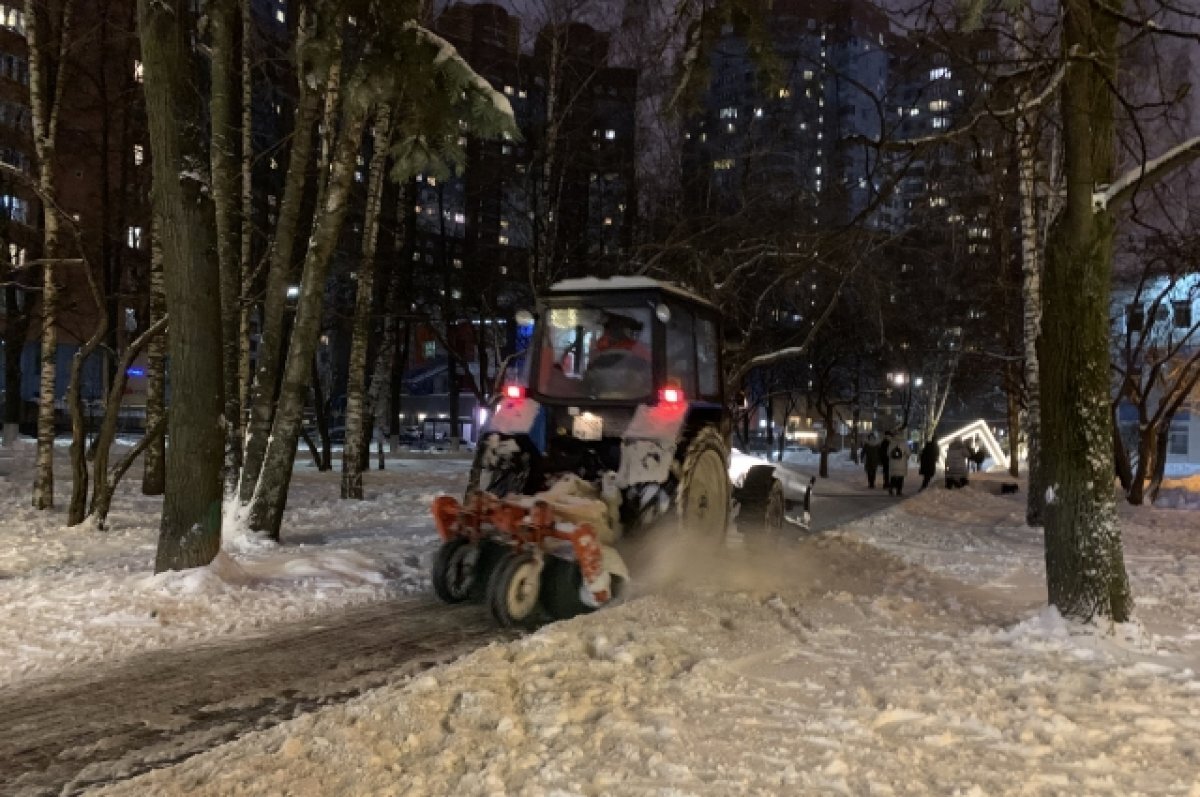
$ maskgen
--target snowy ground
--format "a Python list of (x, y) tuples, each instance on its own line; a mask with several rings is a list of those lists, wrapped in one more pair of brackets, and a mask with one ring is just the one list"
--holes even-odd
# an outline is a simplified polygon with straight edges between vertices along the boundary
[(327, 613), (337, 607), (366, 603), (427, 588), (426, 560), (436, 544), (428, 514), (431, 498), (440, 492), (463, 490), (469, 460), (434, 457), (392, 460), (384, 472), (373, 471), (366, 476), (367, 501), (340, 502), (338, 473), (318, 474), (300, 458), (281, 532), (284, 546), (220, 555), (211, 566), (181, 573), (152, 574), (161, 499), (141, 497), (138, 468), (133, 469), (121, 488), (106, 531), (65, 527), (65, 504), (71, 488), (63, 473), (57, 484), (59, 508), (48, 513), (32, 510), (25, 475), (32, 472), (32, 445), (22, 445), (8, 477), (0, 478), (0, 606), (0, 672), (9, 684), (22, 677), (45, 676), (58, 669), (124, 658), (134, 652), (262, 631), (266, 627)]
[[(1138, 604), (1138, 623), (1098, 632), (1064, 623), (1045, 604), (1040, 532), (1023, 526), (1023, 496), (996, 496), (998, 476), (982, 476), (965, 491), (931, 490), (846, 527), (764, 555), (734, 547), (716, 553), (667, 544), (640, 570), (636, 593), (624, 605), (544, 629), (514, 642), (492, 644), (456, 662), (291, 721), (109, 789), (111, 794), (673, 795), (915, 795), (1200, 794), (1200, 533), (1194, 512), (1124, 507), (1126, 558)], [(271, 623), (327, 615), (335, 609), (425, 588), (425, 562), (435, 543), (427, 513), (434, 492), (462, 490), (465, 460), (390, 461), (388, 471), (369, 475), (368, 502), (337, 502), (337, 474), (297, 473), (281, 548), (227, 555), (210, 567), (186, 574), (150, 575), (158, 501), (138, 496), (132, 479), (116, 504), (109, 533), (64, 529), (61, 515), (32, 512), (24, 477), (0, 482), (0, 672), (10, 685), (24, 678), (123, 659), (138, 650), (183, 646), (263, 631)], [(835, 458), (833, 480), (848, 486), (862, 480), (857, 465)], [(29, 474), (28, 451), (19, 451), (13, 473)], [(816, 465), (801, 454), (788, 462), (803, 473)]]

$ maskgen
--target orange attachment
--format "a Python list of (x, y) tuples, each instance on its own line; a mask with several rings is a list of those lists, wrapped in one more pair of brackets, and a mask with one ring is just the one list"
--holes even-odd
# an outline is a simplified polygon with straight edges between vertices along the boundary
[[(498, 532), (510, 537), (516, 546), (543, 549), (545, 539), (551, 538), (570, 542), (586, 584), (594, 584), (604, 573), (602, 549), (591, 525), (583, 522), (568, 531), (557, 528), (554, 510), (551, 504), (540, 499), (530, 508), (498, 498), (482, 491), (478, 491), (469, 496), (465, 505), (450, 496), (440, 496), (434, 499), (432, 512), (439, 535), (445, 542), (461, 536), (476, 541)], [(610, 597), (607, 589), (592, 593), (597, 603), (606, 603)]]

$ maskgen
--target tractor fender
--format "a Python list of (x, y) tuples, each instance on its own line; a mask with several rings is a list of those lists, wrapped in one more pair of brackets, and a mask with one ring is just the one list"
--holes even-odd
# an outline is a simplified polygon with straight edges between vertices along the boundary
[(547, 413), (542, 405), (536, 400), (527, 397), (503, 399), (496, 408), (491, 418), (482, 430), (484, 434), (495, 433), (503, 436), (527, 438), (539, 452), (545, 453), (547, 442)]

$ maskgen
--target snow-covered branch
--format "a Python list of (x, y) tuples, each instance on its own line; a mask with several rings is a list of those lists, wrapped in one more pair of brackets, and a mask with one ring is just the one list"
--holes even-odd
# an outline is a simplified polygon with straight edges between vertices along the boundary
[(509, 119), (516, 128), (515, 117), (510, 102), (504, 94), (495, 90), (488, 81), (477, 73), (458, 53), (456, 48), (447, 40), (426, 28), (414, 22), (410, 22), (405, 25), (421, 39), (437, 48), (438, 53), (434, 60), (435, 65), (450, 64), (457, 77), (489, 99), (498, 111)]
[(1153, 181), (1160, 178), (1173, 169), (1200, 155), (1200, 135), (1191, 138), (1171, 148), (1159, 156), (1129, 170), (1109, 185), (1093, 194), (1093, 211), (1100, 212), (1127, 199), (1148, 181)]

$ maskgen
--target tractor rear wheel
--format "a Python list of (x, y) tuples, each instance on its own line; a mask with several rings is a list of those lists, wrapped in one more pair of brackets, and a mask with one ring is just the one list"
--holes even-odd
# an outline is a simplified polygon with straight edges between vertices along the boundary
[(699, 430), (689, 445), (683, 462), (676, 500), (681, 527), (684, 532), (716, 544), (724, 542), (730, 507), (730, 486), (728, 474), (728, 449), (719, 431), (710, 425)]
[(744, 536), (747, 543), (751, 545), (778, 540), (782, 533), (785, 516), (785, 497), (782, 482), (774, 476), (774, 467), (764, 465), (752, 467), (746, 474), (742, 486), (738, 491), (739, 509), (737, 519), (738, 530)]
[(514, 552), (500, 561), (489, 580), (487, 590), (487, 600), (491, 614), (500, 626), (508, 628), (528, 628), (535, 624), (539, 610), (540, 566), (533, 554), (525, 552)]

